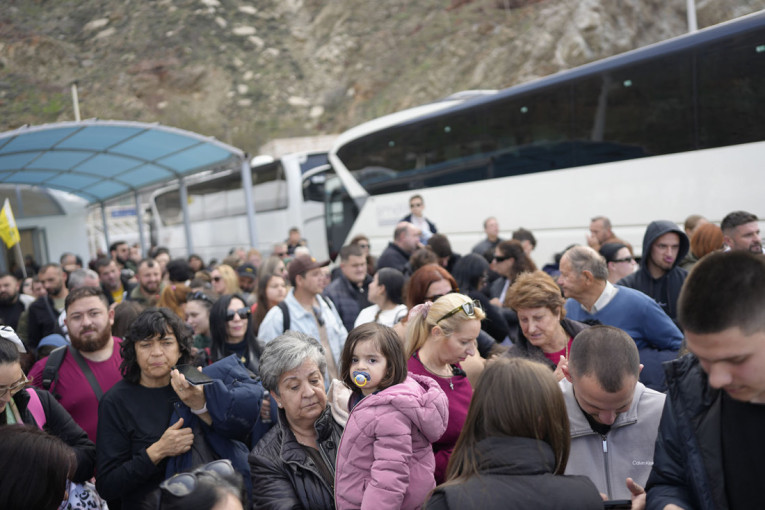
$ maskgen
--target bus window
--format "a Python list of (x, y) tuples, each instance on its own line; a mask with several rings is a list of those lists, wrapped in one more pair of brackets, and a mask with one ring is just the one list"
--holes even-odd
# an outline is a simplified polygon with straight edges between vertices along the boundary
[(765, 139), (765, 110), (762, 106), (765, 102), (765, 38), (760, 30), (741, 34), (728, 40), (723, 44), (718, 43), (699, 50), (697, 59), (698, 77), (699, 131), (699, 148), (708, 148), (757, 141)]
[(342, 247), (344, 242), (358, 215), (359, 209), (355, 202), (349, 195), (339, 178), (333, 174), (331, 175), (327, 174), (327, 179), (325, 185), (326, 194), (325, 209), (325, 216), (327, 236), (327, 241), (329, 257), (334, 260)]

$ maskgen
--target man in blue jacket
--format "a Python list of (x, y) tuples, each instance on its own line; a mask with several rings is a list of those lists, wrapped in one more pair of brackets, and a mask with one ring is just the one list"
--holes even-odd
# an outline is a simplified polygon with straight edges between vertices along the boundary
[(656, 443), (653, 468), (647, 484), (647, 509), (720, 509), (761, 508), (763, 500), (761, 486), (765, 476), (765, 463), (761, 460), (765, 447), (765, 339), (765, 261), (762, 256), (736, 251), (728, 253), (713, 253), (703, 258), (689, 275), (678, 301), (679, 319), (685, 330), (687, 346), (691, 354), (666, 365), (668, 393)]
[(677, 300), (682, 286), (687, 276), (687, 271), (678, 265), (688, 253), (689, 247), (689, 241), (686, 235), (673, 221), (658, 220), (650, 223), (647, 228), (643, 240), (643, 253), (639, 270), (621, 279), (618, 284), (638, 290), (654, 299), (675, 323), (677, 314), (676, 310)]

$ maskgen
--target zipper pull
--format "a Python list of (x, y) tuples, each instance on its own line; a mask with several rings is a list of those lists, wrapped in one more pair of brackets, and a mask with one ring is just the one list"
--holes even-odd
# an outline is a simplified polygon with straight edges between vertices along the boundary
[(602, 439), (603, 453), (608, 453), (608, 451), (607, 440), (605, 436), (602, 436)]

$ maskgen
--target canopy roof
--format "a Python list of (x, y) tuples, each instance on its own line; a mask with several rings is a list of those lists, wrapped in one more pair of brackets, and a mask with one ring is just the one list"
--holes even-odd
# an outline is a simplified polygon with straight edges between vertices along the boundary
[(84, 198), (90, 203), (101, 202), (156, 184), (212, 168), (230, 164), (235, 160), (244, 161), (246, 156), (242, 151), (212, 138), (187, 131), (161, 125), (126, 121), (85, 120), (77, 122), (65, 122), (21, 128), (0, 134), (0, 184), (19, 184), (34, 185), (66, 191)]

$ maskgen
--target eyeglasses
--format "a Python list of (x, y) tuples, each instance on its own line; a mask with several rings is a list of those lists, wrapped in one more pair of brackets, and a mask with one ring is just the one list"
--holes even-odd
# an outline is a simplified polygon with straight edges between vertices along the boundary
[(616, 259), (611, 262), (615, 263), (632, 262), (636, 261), (635, 260), (634, 257), (627, 257), (629, 258), (617, 259)]
[(30, 382), (25, 375), (22, 374), (21, 378), (16, 382), (5, 388), (0, 388), (0, 398), (4, 397), (9, 391), (12, 396), (16, 393), (26, 385)]
[(222, 280), (222, 277), (220, 276), (216, 276), (211, 278), (213, 282), (218, 282)]
[(456, 308), (452, 310), (436, 321), (436, 324), (456, 314), (461, 310), (465, 312), (468, 317), (475, 318), (475, 309), (483, 310), (479, 301), (473, 300), (462, 304)]
[(199, 300), (207, 302), (213, 305), (213, 300), (207, 295), (201, 291), (195, 291), (187, 294), (187, 301)]
[(226, 310), (226, 321), (233, 321), (236, 314), (240, 319), (244, 320), (250, 317), (251, 313), (251, 309), (245, 307), (235, 310)]
[(500, 263), (514, 257), (508, 256), (496, 256), (496, 254), (493, 258), (493, 260), (495, 260)]
[(457, 291), (453, 290), (443, 294), (438, 294), (431, 296), (427, 296), (424, 301), (430, 301), (434, 302), (444, 296), (453, 293)]
[(287, 256), (288, 254), (287, 252), (283, 252), (281, 253), (273, 253), (273, 255), (279, 257), (279, 258), (283, 258)]
[(371, 247), (370, 244), (366, 243), (357, 243), (357, 246), (362, 249), (367, 249)]
[(176, 497), (184, 497), (193, 493), (196, 489), (199, 476), (207, 476), (216, 477), (216, 475), (227, 477), (233, 475), (235, 471), (230, 460), (226, 459), (221, 459), (209, 463), (198, 468), (191, 472), (177, 474), (162, 482), (158, 487)]

